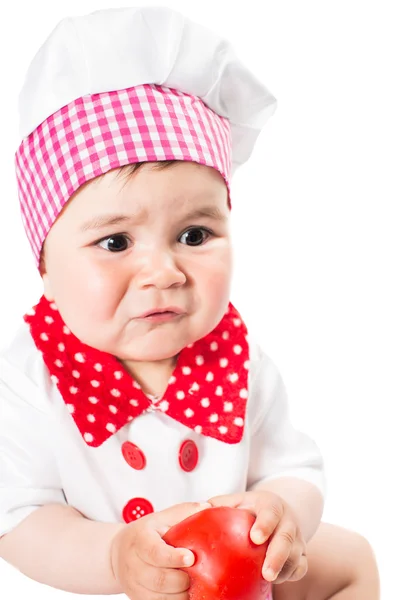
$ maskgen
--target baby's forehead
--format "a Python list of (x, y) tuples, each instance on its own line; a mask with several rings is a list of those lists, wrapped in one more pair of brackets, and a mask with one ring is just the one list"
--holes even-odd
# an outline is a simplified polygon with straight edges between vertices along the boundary
[(84, 183), (73, 195), (90, 190), (86, 193), (102, 195), (106, 198), (134, 196), (136, 205), (151, 206), (151, 199), (160, 195), (166, 199), (172, 199), (177, 206), (195, 202), (202, 203), (205, 199), (209, 203), (218, 200), (218, 196), (229, 191), (225, 181), (217, 169), (190, 161), (165, 161), (129, 164), (122, 167), (110, 170)]
[[(110, 171), (83, 184), (67, 204), (65, 210), (70, 213), (69, 220), (76, 222), (80, 221), (79, 226), (83, 231), (114, 225), (128, 224), (128, 220), (138, 223), (159, 217), (167, 218), (171, 222), (184, 219), (205, 219), (217, 221), (226, 220), (229, 214), (229, 192), (224, 180), (216, 170), (193, 163), (173, 161), (169, 164), (155, 163), (132, 165)], [(72, 208), (68, 211), (68, 203)]]

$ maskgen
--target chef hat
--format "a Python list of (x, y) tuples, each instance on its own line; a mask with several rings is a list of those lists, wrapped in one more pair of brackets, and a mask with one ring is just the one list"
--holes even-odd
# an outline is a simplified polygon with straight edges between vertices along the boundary
[(112, 169), (136, 162), (171, 160), (189, 160), (215, 168), (222, 174), (228, 187), (233, 172), (249, 158), (261, 128), (275, 109), (276, 101), (266, 88), (238, 59), (229, 43), (204, 27), (165, 7), (133, 7), (102, 10), (83, 16), (63, 19), (52, 32), (30, 64), (19, 98), (20, 130), (21, 142), (16, 154), (16, 173), (23, 223), (38, 266), (42, 246), (47, 234), (66, 202), (83, 183)]

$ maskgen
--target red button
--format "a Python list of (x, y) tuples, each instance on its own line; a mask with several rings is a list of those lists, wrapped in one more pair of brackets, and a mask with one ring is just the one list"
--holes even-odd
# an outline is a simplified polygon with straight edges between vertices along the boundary
[(155, 511), (151, 503), (147, 500), (143, 498), (133, 498), (126, 504), (123, 510), (123, 517), (125, 522), (129, 523), (137, 520)]
[(182, 469), (187, 472), (193, 471), (196, 467), (198, 462), (199, 454), (197, 446), (193, 440), (187, 440), (182, 443), (179, 453), (179, 462)]
[(141, 470), (145, 468), (146, 464), (146, 458), (144, 454), (141, 449), (131, 442), (128, 441), (123, 443), (121, 448), (124, 458), (129, 465), (133, 468), (137, 470)]

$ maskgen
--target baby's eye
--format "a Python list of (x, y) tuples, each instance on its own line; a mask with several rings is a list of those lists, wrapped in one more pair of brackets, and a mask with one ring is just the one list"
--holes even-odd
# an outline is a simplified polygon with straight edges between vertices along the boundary
[(123, 251), (127, 249), (129, 240), (126, 235), (122, 234), (116, 234), (103, 239), (99, 241), (96, 245), (102, 248), (111, 252), (119, 252)]
[(186, 241), (182, 242), (191, 246), (197, 246), (202, 244), (212, 234), (208, 230), (198, 227), (194, 227), (185, 231), (179, 239), (180, 240), (184, 239)]

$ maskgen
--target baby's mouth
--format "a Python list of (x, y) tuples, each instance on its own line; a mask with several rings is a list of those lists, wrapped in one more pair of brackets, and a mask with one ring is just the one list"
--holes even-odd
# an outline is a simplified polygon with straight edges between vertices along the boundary
[(169, 321), (177, 318), (181, 316), (180, 314), (173, 312), (170, 311), (167, 311), (163, 312), (153, 313), (144, 317), (141, 317), (141, 320), (148, 321), (155, 321), (160, 322)]
[(167, 307), (148, 311), (137, 318), (139, 320), (149, 322), (167, 322), (178, 318), (185, 314), (183, 310), (178, 307), (171, 307)]
[(184, 313), (184, 311), (178, 307), (173, 307), (169, 307), (161, 308), (147, 311), (138, 317), (142, 319), (146, 318), (155, 317), (165, 316), (167, 317), (178, 316)]

